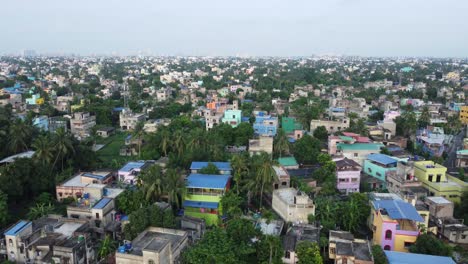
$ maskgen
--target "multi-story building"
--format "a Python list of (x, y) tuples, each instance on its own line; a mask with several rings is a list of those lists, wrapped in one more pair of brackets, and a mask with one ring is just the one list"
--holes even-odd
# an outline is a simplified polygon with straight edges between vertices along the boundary
[(69, 113), (70, 111), (71, 103), (73, 100), (73, 96), (58, 96), (55, 101), (53, 106), (54, 106), (55, 109), (60, 112)]
[(131, 161), (133, 162), (129, 162), (120, 169), (118, 170), (118, 174), (117, 176), (119, 181), (129, 184), (133, 185), (136, 184), (136, 181), (139, 173), (154, 164), (154, 161)]
[(158, 102), (166, 101), (167, 100), (171, 98), (172, 94), (172, 89), (170, 88), (162, 88), (156, 91), (156, 98)]
[(242, 115), (242, 111), (240, 110), (227, 110), (224, 112), (224, 116), (221, 121), (224, 123), (231, 125), (232, 127), (236, 127), (241, 123)]
[(219, 220), (219, 217), (223, 215), (222, 208), (220, 202), (222, 197), (230, 187), (230, 175), (226, 175), (190, 174), (186, 180), (187, 186), (186, 184), (187, 191), (184, 197), (183, 208), (184, 206), (184, 215), (200, 218), (204, 219), (208, 226), (217, 225)]
[(146, 118), (145, 114), (141, 113), (134, 113), (130, 110), (128, 109), (124, 109), (120, 112), (119, 116), (119, 120), (120, 128), (123, 130), (131, 130), (135, 129), (136, 125), (141, 122), (145, 122)]
[(78, 173), (68, 180), (61, 184), (56, 186), (56, 196), (58, 201), (62, 201), (63, 199), (70, 198), (77, 199), (83, 197), (85, 192), (85, 188), (93, 185), (94, 184), (101, 185), (105, 185), (113, 181), (113, 174), (108, 171), (95, 171), (91, 172)]
[(359, 192), (360, 184), (360, 180), (361, 166), (356, 162), (349, 159), (345, 158), (340, 160), (335, 161), (336, 165), (337, 188), (341, 193), (345, 194), (349, 194), (355, 192)]
[(160, 264), (165, 263), (170, 264), (179, 263), (181, 252), (188, 246), (188, 232), (186, 231), (165, 228), (153, 227), (149, 227), (135, 238), (131, 243), (127, 243), (119, 247), (115, 254), (115, 260), (117, 264)]
[(72, 119), (70, 121), (71, 132), (75, 137), (79, 139), (83, 139), (90, 136), (91, 132), (91, 130), (96, 124), (96, 117), (89, 114), (91, 113), (88, 112), (75, 112), (77, 113), (73, 113)]
[(385, 146), (381, 143), (353, 143), (344, 142), (340, 143), (337, 143), (337, 153), (335, 154), (341, 155), (346, 158), (354, 160), (362, 166), (364, 165), (364, 161), (366, 160), (368, 155), (378, 153), (380, 153), (380, 150)]
[(212, 129), (215, 126), (221, 123), (222, 117), (223, 119), (223, 114), (215, 111), (216, 110), (211, 110), (207, 109), (209, 110), (204, 111), (205, 121), (206, 129), (207, 131)]
[(269, 115), (265, 115), (262, 111), (255, 116), (255, 122), (253, 125), (254, 133), (260, 136), (268, 136), (273, 137), (276, 135), (277, 131), (278, 123), (278, 119), (277, 117), (273, 117)]
[(283, 239), (283, 247), (285, 251), (284, 257), (282, 259), (283, 263), (288, 264), (296, 264), (299, 260), (297, 256), (296, 249), (297, 245), (302, 241), (306, 241), (319, 244), (320, 239), (320, 235), (321, 227), (315, 225), (300, 223), (293, 223), (289, 228), (286, 233)]
[(39, 129), (39, 130), (44, 131), (49, 131), (49, 120), (48, 116), (42, 115), (43, 116), (38, 116), (33, 119), (33, 125)]
[(284, 188), (289, 188), (290, 186), (290, 176), (288, 172), (284, 167), (280, 166), (273, 166), (274, 172), (275, 170), (276, 177), (274, 180), (273, 184), (273, 188), (274, 190)]
[(468, 149), (461, 149), (463, 150), (458, 150), (456, 153), (456, 167), (461, 167), (463, 168), (468, 167)]
[(330, 230), (329, 235), (329, 258), (333, 259), (335, 264), (373, 264), (374, 262), (370, 244), (368, 240), (360, 239), (356, 239), (350, 232), (344, 231), (336, 231)]
[(387, 171), (386, 176), (386, 187), (389, 192), (401, 195), (407, 192), (411, 189), (415, 187), (420, 187), (421, 183), (414, 175), (414, 161), (406, 161), (400, 160), (397, 164), (396, 170)]
[(345, 130), (345, 129), (349, 128), (349, 122), (350, 122), (349, 118), (343, 117), (344, 118), (339, 118), (336, 120), (311, 120), (310, 125), (310, 132), (313, 133), (317, 128), (321, 126), (325, 127), (328, 133), (334, 133)]
[(461, 197), (464, 191), (468, 191), (468, 183), (461, 180), (455, 177), (446, 174), (447, 168), (441, 165), (437, 164), (432, 161), (420, 161), (414, 163), (414, 172), (419, 181), (421, 181), (424, 188), (426, 188), (429, 192), (429, 196), (441, 196), (450, 200), (454, 202), (460, 202)]
[(468, 124), (468, 106), (461, 106), (460, 109), (459, 117), (461, 122), (464, 124)]
[(408, 253), (391, 251), (384, 251), (388, 264), (399, 264), (403, 263), (408, 264), (422, 264), (420, 263), (429, 264), (456, 264), (452, 257), (444, 256), (438, 256), (423, 254)]
[(423, 151), (428, 153), (429, 155), (438, 157), (442, 156), (445, 149), (444, 144), (445, 137), (444, 130), (439, 127), (428, 127), (428, 128), (417, 131), (416, 143), (421, 146)]
[(287, 134), (293, 133), (296, 130), (302, 130), (302, 126), (299, 122), (298, 123), (294, 117), (282, 117), (281, 122), (281, 126), (282, 128), (285, 132)]
[(420, 233), (418, 225), (425, 223), (425, 219), (421, 216), (413, 205), (402, 200), (386, 199), (373, 199), (371, 202), (371, 213), (373, 237), (372, 241), (374, 245), (380, 245), (385, 250), (390, 250), (404, 252), (408, 252), (409, 247), (415, 243)]
[(386, 189), (386, 176), (388, 172), (397, 170), (397, 166), (398, 160), (390, 156), (378, 153), (373, 154), (369, 154), (364, 162), (364, 173), (368, 174), (379, 181), (373, 183), (372, 189), (378, 188), (382, 189)]
[(249, 142), (249, 152), (251, 156), (259, 154), (262, 152), (265, 152), (271, 155), (273, 152), (273, 138), (271, 137), (260, 137), (257, 139), (250, 139)]
[(273, 191), (272, 205), (272, 209), (286, 222), (300, 223), (308, 223), (308, 217), (310, 214), (315, 215), (315, 205), (312, 200), (309, 196), (293, 188), (284, 188), (282, 189), (278, 189)]
[(65, 131), (69, 130), (68, 129), (68, 120), (62, 117), (59, 116), (55, 117), (50, 117), (48, 121), (49, 121), (49, 126), (48, 124), (49, 132), (54, 133), (58, 130), (57, 129), (61, 128)]

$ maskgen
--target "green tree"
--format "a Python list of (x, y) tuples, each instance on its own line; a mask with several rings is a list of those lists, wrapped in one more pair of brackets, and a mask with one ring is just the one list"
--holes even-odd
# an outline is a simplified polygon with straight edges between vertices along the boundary
[(8, 209), (8, 196), (4, 192), (0, 190), (0, 226), (4, 226), (7, 224), (9, 216)]
[(201, 240), (196, 244), (192, 247), (187, 250), (183, 253), (183, 262), (189, 264), (204, 264), (208, 263), (213, 264), (238, 264), (240, 259), (235, 250), (234, 250), (237, 246), (228, 236), (225, 231), (219, 228), (215, 228), (212, 230), (207, 232)]
[(163, 172), (162, 168), (158, 165), (152, 165), (152, 166), (140, 174), (139, 178), (139, 185), (141, 185), (146, 200), (149, 202), (159, 201), (159, 200), (163, 194), (164, 183), (163, 182)]
[(380, 245), (373, 245), (371, 251), (372, 249), (372, 254), (374, 258), (374, 264), (388, 264), (388, 261), (386, 256)]
[(231, 160), (231, 165), (233, 169), (234, 175), (233, 174), (233, 179), (235, 183), (235, 189), (237, 194), (239, 194), (241, 189), (240, 187), (243, 181), (247, 177), (249, 173), (248, 160), (245, 155), (234, 155)]
[(8, 146), (11, 151), (15, 153), (16, 153), (27, 150), (32, 134), (32, 127), (30, 126), (20, 119), (16, 119), (9, 128), (8, 139)]
[(35, 151), (34, 156), (35, 160), (43, 164), (51, 164), (54, 156), (54, 152), (50, 137), (47, 135), (42, 135), (35, 139), (32, 145), (32, 146)]
[(321, 146), (321, 144), (319, 140), (308, 135), (304, 135), (302, 138), (296, 141), (293, 148), (295, 157), (300, 164), (313, 164), (317, 161), (317, 157), (320, 152)]
[(366, 220), (370, 213), (370, 208), (368, 200), (367, 195), (363, 193), (352, 193), (349, 197), (349, 201), (342, 204), (341, 215), (340, 219), (343, 219), (342, 224), (344, 229), (354, 233), (360, 226), (364, 226)]
[(98, 255), (99, 259), (104, 259), (114, 252), (116, 251), (117, 245), (116, 241), (112, 239), (109, 235), (106, 235), (104, 239), (100, 241), (98, 249)]
[(314, 138), (316, 138), (323, 142), (326, 142), (328, 139), (328, 132), (324, 126), (320, 126), (316, 128), (313, 133)]
[(430, 234), (421, 234), (417, 239), (415, 243), (410, 247), (409, 251), (412, 253), (424, 254), (442, 256), (452, 256), (452, 248), (447, 244)]
[(296, 251), (299, 261), (296, 263), (301, 264), (322, 264), (323, 262), (322, 258), (320, 254), (320, 249), (317, 243), (313, 243), (308, 241), (302, 241), (297, 244), (296, 249)]
[(55, 209), (53, 205), (51, 203), (47, 204), (41, 203), (39, 203), (35, 205), (35, 207), (30, 208), (30, 210), (28, 214), (28, 219), (33, 220), (34, 220), (52, 213)]
[(426, 106), (424, 106), (418, 120), (418, 127), (423, 127), (423, 128), (427, 127), (430, 123), (430, 117), (429, 108)]
[(185, 195), (186, 191), (186, 184), (181, 174), (175, 169), (170, 168), (166, 170), (164, 180), (165, 192), (167, 195), (168, 203), (178, 209), (181, 207), (181, 198)]
[(207, 166), (199, 170), (198, 173), (203, 174), (207, 174), (216, 175), (220, 173), (219, 170), (216, 165), (210, 162), (209, 162)]
[(70, 136), (63, 128), (58, 128), (52, 139), (52, 144), (53, 144), (56, 155), (52, 168), (53, 169), (60, 158), (61, 162), (61, 169), (63, 172), (63, 162), (66, 156), (70, 154), (74, 154), (75, 153), (75, 149), (74, 149), (72, 140)]
[(281, 242), (278, 236), (266, 235), (261, 237), (259, 242), (257, 244), (257, 263), (264, 264), (279, 264), (283, 263), (282, 261), (283, 253), (283, 249), (281, 245)]
[(274, 139), (274, 151), (275, 157), (281, 157), (285, 154), (288, 154), (289, 152), (289, 143), (285, 132), (283, 129), (279, 129), (277, 132), (277, 134)]
[(164, 156), (167, 156), (167, 152), (169, 147), (170, 141), (170, 135), (168, 130), (167, 129), (163, 129), (160, 134), (161, 136), (160, 147), (163, 154), (164, 152)]
[(267, 153), (263, 152), (259, 155), (256, 155), (257, 160), (258, 168), (256, 172), (256, 180), (258, 184), (259, 182), (260, 188), (260, 194), (259, 207), (262, 208), (263, 196), (265, 189), (271, 188), (272, 183), (273, 184), (276, 174), (272, 166), (274, 165), (273, 161), (272, 161)]
[(137, 139), (138, 145), (138, 155), (140, 159), (141, 157), (141, 147), (143, 138), (145, 134), (144, 127), (144, 123), (141, 121), (136, 124), (132, 134), (133, 137)]
[(242, 206), (243, 200), (243, 199), (232, 191), (227, 191), (229, 192), (225, 193), (221, 199), (221, 203), (223, 210), (223, 211), (229, 218), (238, 217), (242, 215), (241, 204)]

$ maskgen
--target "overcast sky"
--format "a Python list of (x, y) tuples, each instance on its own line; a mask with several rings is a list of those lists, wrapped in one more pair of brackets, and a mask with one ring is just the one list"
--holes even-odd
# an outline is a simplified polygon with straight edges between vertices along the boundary
[(87, 54), (115, 53), (123, 55), (145, 51), (157, 55), (241, 55), (264, 56), (306, 56), (314, 54), (334, 54), (376, 56), (444, 56), (468, 57), (468, 0), (184, 0), (26, 0), (0, 0), (1, 21), (0, 30), (0, 53), (12, 53), (31, 48), (39, 52), (57, 52)]

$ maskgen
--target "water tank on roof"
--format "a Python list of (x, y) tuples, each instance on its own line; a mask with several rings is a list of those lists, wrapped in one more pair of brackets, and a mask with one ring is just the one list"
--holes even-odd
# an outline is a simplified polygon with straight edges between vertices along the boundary
[(84, 199), (89, 199), (89, 193), (84, 193), (83, 196)]
[(127, 251), (131, 249), (132, 247), (132, 243), (130, 242), (126, 242), (125, 244), (125, 248)]
[(124, 246), (119, 246), (118, 251), (120, 253), (125, 253), (126, 251), (126, 247)]

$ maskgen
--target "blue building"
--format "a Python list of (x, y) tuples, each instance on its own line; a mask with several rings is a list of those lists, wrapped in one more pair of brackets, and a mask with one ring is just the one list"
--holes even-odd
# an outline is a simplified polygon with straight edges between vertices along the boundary
[(46, 116), (38, 116), (33, 119), (33, 125), (43, 131), (48, 131), (49, 129), (49, 118)]
[(191, 173), (195, 174), (199, 173), (200, 170), (208, 166), (209, 164), (210, 163), (214, 165), (218, 168), (219, 172), (219, 174), (226, 175), (231, 175), (232, 173), (232, 168), (230, 164), (230, 162), (192, 162), (190, 167)]
[(393, 251), (384, 251), (387, 258), (389, 264), (422, 264), (420, 263), (429, 264), (453, 264), (457, 263), (450, 257), (444, 256), (438, 256), (422, 254), (408, 253), (399, 252)]
[(259, 112), (255, 117), (255, 122), (253, 125), (255, 135), (256, 134), (262, 136), (268, 136), (273, 137), (276, 135), (278, 126), (278, 119), (277, 117), (273, 117), (263, 112)]
[(386, 189), (386, 174), (390, 171), (396, 171), (397, 167), (398, 159), (384, 154), (374, 153), (376, 154), (369, 154), (364, 162), (364, 172), (369, 175), (378, 180), (378, 182), (373, 182), (371, 188), (373, 189), (377, 188)]

